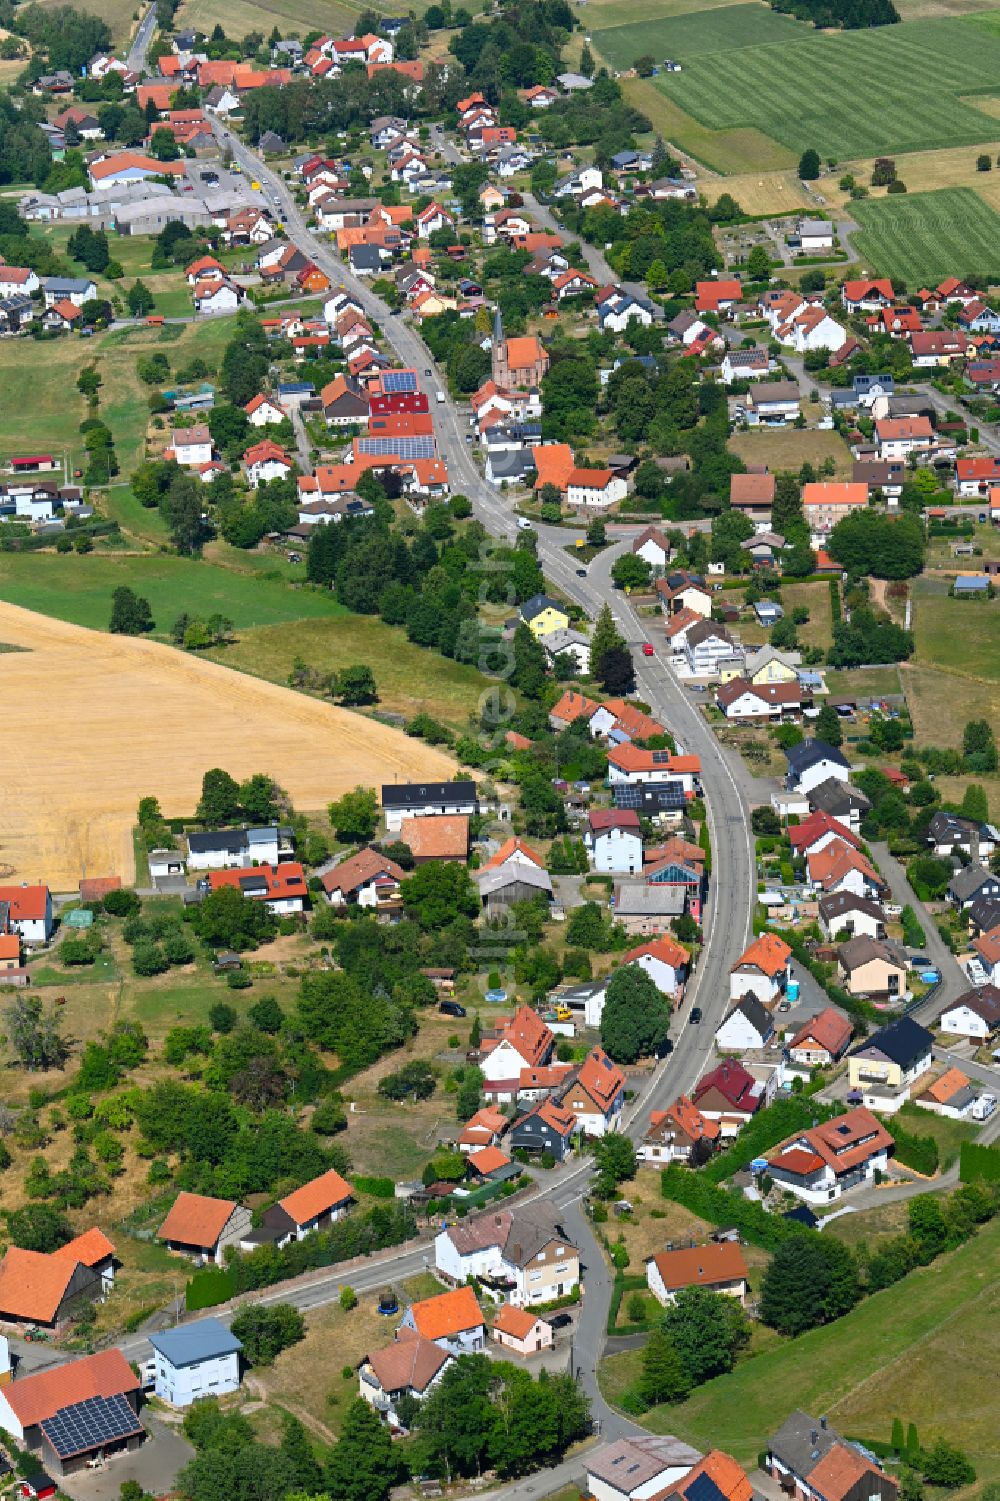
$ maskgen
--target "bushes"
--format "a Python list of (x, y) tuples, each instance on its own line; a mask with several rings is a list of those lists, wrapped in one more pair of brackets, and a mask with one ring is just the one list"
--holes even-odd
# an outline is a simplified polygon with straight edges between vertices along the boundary
[(813, 1233), (798, 1223), (769, 1214), (760, 1203), (748, 1200), (737, 1190), (726, 1190), (713, 1184), (702, 1174), (697, 1174), (673, 1162), (661, 1173), (661, 1192), (663, 1197), (678, 1203), (700, 1217), (718, 1225), (735, 1225), (746, 1240), (772, 1252), (790, 1235)]
[(196, 1271), (188, 1281), (185, 1291), (185, 1304), (188, 1311), (196, 1311), (227, 1302), (234, 1296), (236, 1290), (234, 1273), (231, 1268), (208, 1267)]
[(825, 1106), (811, 1098), (796, 1096), (778, 1100), (757, 1113), (742, 1129), (735, 1143), (726, 1151), (713, 1158), (700, 1175), (717, 1185), (788, 1137), (840, 1112), (839, 1107)]
[(902, 910), (901, 918), (903, 933), (903, 941), (908, 947), (915, 948), (923, 947), (926, 942), (925, 932), (917, 917), (916, 913), (910, 904), (905, 904)]

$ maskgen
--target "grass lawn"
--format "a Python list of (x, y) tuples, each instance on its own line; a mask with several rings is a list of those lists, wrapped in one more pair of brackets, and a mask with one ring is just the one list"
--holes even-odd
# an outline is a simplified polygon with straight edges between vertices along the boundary
[(866, 697), (899, 694), (901, 690), (899, 672), (895, 665), (865, 670), (830, 671), (826, 675), (826, 681), (831, 695), (838, 697)]
[[(318, 619), (319, 611), (313, 611), (313, 619), (298, 621), (293, 628), (274, 624), (241, 634), (240, 641), (211, 654), (226, 665), (285, 684), (296, 657), (327, 673), (364, 661), (373, 667), (379, 692), (381, 709), (410, 716), (423, 711), (456, 728), (466, 729), (469, 714), (476, 712), (481, 693), (487, 688), (487, 680), (472, 666), (460, 664), (408, 642), (404, 632), (375, 618), (342, 614), (336, 619)], [(256, 590), (268, 586), (243, 580), (240, 585)], [(294, 599), (306, 597), (295, 592)]]
[(835, 431), (787, 428), (783, 429), (736, 432), (729, 440), (728, 447), (747, 464), (766, 464), (774, 472), (782, 470), (798, 470), (804, 462), (810, 462), (817, 470), (825, 459), (832, 458), (836, 466), (836, 477), (850, 477), (853, 459), (845, 440)]
[(981, 786), (986, 792), (991, 819), (995, 821), (1000, 815), (1000, 775), (985, 775), (980, 773), (960, 776), (944, 776), (940, 775), (935, 778), (935, 785), (943, 801), (961, 804), (967, 787), (971, 784)]
[(0, 340), (0, 385), (5, 399), (0, 403), (0, 453), (48, 451), (67, 457), (71, 469), (82, 466), (85, 458), (79, 425), (86, 415), (86, 405), (76, 389), (76, 379), (84, 363), (95, 362), (102, 381), (99, 414), (113, 430), (122, 477), (127, 476), (141, 460), (148, 415), (148, 390), (136, 377), (136, 361), (156, 349), (166, 353), (173, 369), (181, 368), (197, 354), (210, 366), (217, 365), (233, 330), (233, 319), (219, 318), (196, 324), (159, 329), (142, 327), (114, 330), (83, 342), (75, 334), (38, 345), (20, 340)]
[(202, 561), (159, 554), (120, 557), (31, 553), (0, 555), (0, 599), (83, 626), (106, 631), (114, 588), (124, 583), (149, 600), (158, 634), (167, 634), (177, 616), (184, 612), (204, 617), (218, 612), (230, 618), (238, 631), (285, 622), (345, 616), (346, 612), (330, 595), (240, 573)]
[(917, 743), (960, 747), (964, 723), (971, 718), (986, 717), (996, 733), (1000, 733), (1000, 682), (960, 678), (949, 670), (920, 665), (901, 664), (900, 674)]
[(932, 1137), (938, 1145), (941, 1171), (946, 1170), (958, 1158), (961, 1142), (975, 1139), (980, 1127), (976, 1122), (947, 1119), (911, 1103), (906, 1103), (896, 1117), (904, 1129), (912, 1134)]
[(873, 1246), (882, 1240), (905, 1232), (908, 1223), (906, 1202), (897, 1201), (854, 1213), (841, 1214), (827, 1223), (823, 1233), (834, 1236), (853, 1247), (861, 1243)]
[(911, 285), (934, 284), (946, 274), (949, 266), (960, 265), (980, 268), (994, 280), (1000, 272), (1000, 215), (968, 187), (955, 187), (928, 193), (912, 193), (854, 204), (853, 213), (862, 230), (851, 240), (858, 254), (875, 272), (903, 279)]
[[(838, 160), (884, 152), (898, 153), (981, 142), (996, 133), (966, 96), (994, 91), (1000, 64), (1000, 34), (972, 19), (920, 19), (893, 26), (857, 31), (822, 32), (755, 5), (736, 5), (699, 14), (621, 25), (596, 31), (593, 41), (613, 66), (626, 69), (643, 53), (680, 59), (683, 72), (659, 77), (657, 84), (680, 109), (714, 131), (753, 127), (797, 155), (806, 145)], [(925, 88), (928, 70), (933, 70), (935, 89)], [(683, 134), (673, 137), (682, 148), (688, 145)]]
[[(337, 36), (349, 35), (358, 13), (357, 7), (342, 0), (317, 0), (317, 4), (304, 0), (280, 0), (274, 5), (267, 5), (258, 0), (186, 0), (178, 14), (178, 19), (185, 26), (210, 31), (215, 24), (221, 24), (229, 37), (241, 37), (250, 30), (261, 30), (267, 37), (275, 23), (284, 35), (291, 31), (303, 35), (310, 30), (320, 29)], [(379, 0), (372, 7), (385, 14), (393, 13)], [(414, 7), (418, 13), (426, 7), (423, 3)]]
[(1000, 682), (1000, 600), (960, 600), (948, 596), (946, 581), (922, 577), (915, 581), (913, 592), (916, 647), (915, 660), (918, 664), (945, 668), (959, 676), (977, 681)]
[(683, 1404), (655, 1408), (642, 1422), (654, 1431), (673, 1433), (708, 1450), (724, 1432), (727, 1448), (743, 1465), (752, 1465), (766, 1438), (794, 1407), (826, 1415), (841, 1433), (887, 1440), (894, 1415), (917, 1423), (924, 1444), (942, 1432), (984, 1466), (995, 1468), (1000, 1459), (992, 1382), (983, 1379), (983, 1371), (995, 1367), (1000, 1285), (997, 1275), (1000, 1225), (996, 1220), (963, 1247), (864, 1302), (850, 1314), (831, 1325), (781, 1343), (704, 1386)]

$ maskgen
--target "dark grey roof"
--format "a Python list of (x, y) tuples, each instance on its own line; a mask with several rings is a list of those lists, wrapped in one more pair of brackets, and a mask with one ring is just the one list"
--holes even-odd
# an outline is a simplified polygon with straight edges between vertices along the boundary
[(490, 471), (495, 480), (517, 479), (536, 466), (530, 450), (516, 450), (490, 455)]
[(993, 838), (989, 826), (976, 820), (947, 812), (939, 811), (931, 819), (928, 826), (928, 837), (937, 842), (943, 839), (949, 839), (953, 842), (967, 844), (974, 835), (987, 838)]
[(819, 1420), (798, 1409), (791, 1414), (769, 1441), (769, 1451), (797, 1476), (805, 1478), (822, 1458), (841, 1442), (836, 1432), (828, 1427), (824, 1428)]
[(996, 890), (999, 879), (979, 864), (971, 864), (955, 872), (949, 884), (949, 890), (959, 901), (964, 901), (975, 895), (984, 885)]
[(968, 920), (979, 933), (988, 932), (1000, 924), (1000, 898), (981, 897), (972, 902), (967, 912)]
[(884, 921), (884, 913), (880, 903), (847, 891), (841, 891), (821, 895), (818, 903), (820, 915), (824, 920), (829, 921), (847, 913), (862, 912), (879, 921)]
[(367, 269), (378, 269), (382, 263), (382, 256), (378, 245), (351, 245), (349, 254), (352, 266)]
[(849, 814), (852, 808), (865, 813), (871, 805), (865, 794), (852, 784), (844, 782), (835, 777), (831, 777), (809, 790), (808, 799), (812, 809), (824, 811), (834, 817)]
[(542, 593), (537, 593), (522, 603), (520, 610), (521, 618), (529, 622), (549, 607), (565, 614), (564, 610), (557, 600)]
[(750, 399), (755, 407), (770, 402), (779, 402), (784, 403), (800, 400), (800, 393), (798, 385), (793, 381), (784, 381), (761, 382), (754, 386), (749, 394)]
[(231, 854), (243, 853), (248, 848), (248, 830), (241, 829), (188, 834), (187, 840), (190, 853), (204, 853), (223, 850)]
[(773, 1023), (770, 1015), (755, 994), (748, 991), (727, 1014), (726, 1021), (737, 1012), (741, 1013), (763, 1040), (773, 1032)]
[(417, 783), (382, 784), (381, 799), (383, 808), (419, 808), (445, 803), (476, 803), (476, 785), (470, 780), (415, 784)]
[(904, 1069), (931, 1052), (933, 1038), (930, 1032), (909, 1017), (904, 1016), (893, 1020), (860, 1043), (852, 1052), (861, 1055), (877, 1051)]
[(818, 738), (807, 738), (797, 744), (785, 749), (785, 754), (790, 770), (800, 773), (824, 760), (828, 760), (849, 770), (850, 763), (839, 749)]

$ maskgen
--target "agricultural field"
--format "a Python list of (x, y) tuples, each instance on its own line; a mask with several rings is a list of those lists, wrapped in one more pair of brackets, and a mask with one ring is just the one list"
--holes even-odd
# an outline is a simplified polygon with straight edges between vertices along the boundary
[(827, 1414), (839, 1432), (888, 1442), (893, 1416), (917, 1423), (922, 1441), (930, 1445), (941, 1432), (970, 1455), (982, 1480), (1000, 1473), (1000, 1453), (992, 1389), (980, 1374), (995, 1363), (1000, 1291), (996, 1268), (1000, 1244), (1000, 1223), (994, 1221), (963, 1247), (870, 1298), (843, 1319), (790, 1341), (783, 1341), (703, 1387), (683, 1404), (655, 1408), (642, 1422), (654, 1431), (673, 1433), (706, 1449), (725, 1431), (727, 1449), (743, 1464), (752, 1467), (765, 1439), (785, 1414), (797, 1407)]
[[(196, 804), (204, 771), (221, 760), (238, 779), (260, 770), (271, 774), (300, 808), (317, 809), (358, 783), (362, 766), (366, 782), (449, 777), (455, 768), (449, 757), (378, 722), (148, 640), (99, 634), (4, 603), (0, 608), (0, 641), (23, 648), (4, 657), (9, 706), (5, 726), (5, 773), (0, 790), (0, 860), (12, 866), (17, 880), (45, 879), (57, 892), (73, 889), (83, 873), (116, 872), (131, 880), (134, 860), (131, 832), (139, 797), (155, 794), (168, 816), (190, 813)], [(46, 760), (44, 797), (38, 794), (37, 759), (40, 733), (44, 733)], [(39, 717), (39, 691), (44, 691), (44, 718)]]
[(836, 478), (849, 478), (852, 471), (852, 460), (849, 448), (843, 438), (833, 430), (803, 429), (750, 430), (734, 433), (728, 443), (729, 450), (736, 454), (747, 464), (766, 464), (771, 471), (790, 470), (798, 471), (803, 463), (810, 462), (817, 470), (826, 458), (832, 458), (836, 467)]
[(898, 195), (853, 204), (851, 213), (861, 227), (852, 237), (853, 248), (866, 265), (879, 274), (899, 278), (914, 288), (925, 284), (934, 285), (946, 275), (975, 270), (988, 274), (992, 281), (1000, 275), (1000, 215), (969, 187), (952, 187), (933, 192)]
[(957, 748), (961, 744), (963, 725), (969, 717), (984, 717), (990, 721), (996, 734), (1000, 734), (1000, 681), (970, 680), (960, 681), (952, 672), (919, 664), (902, 664), (900, 675), (917, 742)]
[[(613, 27), (595, 32), (595, 46), (614, 67), (627, 68), (642, 53), (681, 60), (683, 72), (656, 78), (655, 85), (681, 110), (716, 132), (754, 127), (796, 155), (808, 145), (839, 161), (881, 152), (906, 152), (981, 142), (996, 132), (966, 98), (977, 91), (992, 93), (1000, 66), (1000, 35), (968, 18), (923, 19), (865, 31), (821, 32), (755, 5), (737, 5), (700, 14)], [(688, 147), (682, 131), (670, 136), (680, 148)], [(933, 71), (935, 87), (927, 90), (928, 69)], [(706, 155), (709, 165), (726, 168)]]
[[(678, 106), (659, 85), (657, 79), (635, 79), (623, 80), (623, 92), (627, 100), (646, 115), (656, 133), (700, 162), (722, 173), (770, 174), (795, 167), (795, 154), (755, 128), (717, 130), (703, 124)], [(712, 185), (718, 188), (713, 197), (728, 189), (727, 179), (718, 177)], [(792, 196), (787, 207), (806, 206), (807, 201), (798, 188), (801, 204)], [(759, 212), (775, 212), (769, 200)], [(712, 196), (707, 179), (704, 189)]]
[[(135, 0), (94, 0), (90, 8), (92, 13), (100, 16), (110, 27), (115, 45), (122, 45), (130, 40), (143, 5)], [(44, 9), (56, 8), (63, 0), (39, 0)]]
[[(345, 0), (279, 0), (274, 4), (266, 4), (261, 0), (185, 0), (177, 14), (177, 23), (209, 32), (218, 23), (230, 38), (242, 37), (247, 31), (256, 30), (268, 36), (275, 25), (286, 35), (305, 35), (307, 31), (322, 30), (336, 36), (350, 35), (360, 7)], [(394, 15), (391, 7), (379, 0), (370, 8), (385, 15)], [(427, 8), (428, 0), (419, 0), (409, 8), (419, 15)], [(109, 3), (114, 4), (119, 0), (98, 0), (97, 8)]]

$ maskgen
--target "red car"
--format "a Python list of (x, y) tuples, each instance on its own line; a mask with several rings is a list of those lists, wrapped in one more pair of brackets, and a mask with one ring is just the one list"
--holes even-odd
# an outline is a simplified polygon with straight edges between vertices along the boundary
[(654, 648), (652, 644), (647, 642), (642, 645), (642, 652), (645, 657), (652, 657), (654, 654)]

